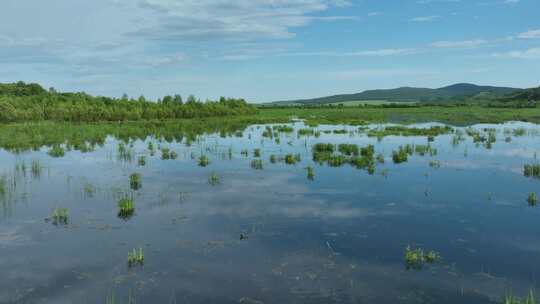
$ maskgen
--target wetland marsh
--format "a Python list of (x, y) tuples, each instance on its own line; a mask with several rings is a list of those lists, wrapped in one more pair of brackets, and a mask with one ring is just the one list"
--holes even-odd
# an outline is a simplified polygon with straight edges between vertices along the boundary
[(0, 303), (440, 303), (514, 303), (510, 295), (524, 299), (537, 292), (540, 269), (540, 210), (536, 205), (540, 187), (537, 152), (540, 148), (540, 125), (520, 122), (455, 126), (433, 123), (402, 125), (381, 123), (361, 124), (320, 124), (301, 122), (264, 124), (250, 121), (225, 123), (209, 121), (196, 124), (166, 123), (162, 124), (140, 123), (83, 125), (43, 124), (4, 125), (0, 131), (0, 274)]

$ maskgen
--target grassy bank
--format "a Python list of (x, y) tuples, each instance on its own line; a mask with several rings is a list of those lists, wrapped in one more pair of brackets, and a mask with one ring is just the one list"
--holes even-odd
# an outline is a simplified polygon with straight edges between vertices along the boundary
[(500, 123), (508, 121), (525, 121), (529, 122), (540, 123), (540, 108), (494, 108), (475, 106), (451, 107), (426, 106), (421, 107), (383, 108), (384, 107), (360, 108), (347, 107), (339, 108), (262, 108), (256, 116), (263, 120), (283, 119), (289, 117), (296, 117), (304, 119), (313, 124), (334, 123), (358, 124), (367, 123), (391, 122), (398, 123), (435, 122), (440, 122), (455, 125), (467, 125), (479, 123)]

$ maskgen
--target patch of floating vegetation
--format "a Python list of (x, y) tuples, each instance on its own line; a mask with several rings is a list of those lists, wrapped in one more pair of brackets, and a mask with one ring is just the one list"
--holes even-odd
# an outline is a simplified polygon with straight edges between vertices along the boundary
[(136, 191), (142, 188), (142, 179), (141, 174), (137, 173), (134, 173), (129, 176), (130, 181), (130, 187), (131, 189)]
[(135, 213), (135, 205), (133, 200), (134, 199), (125, 197), (121, 199), (120, 199), (118, 203), (118, 207), (119, 209), (118, 213), (118, 217), (124, 220), (127, 220), (131, 218)]
[(202, 167), (205, 167), (209, 165), (210, 163), (210, 162), (209, 158), (205, 155), (201, 155), (198, 160), (198, 165)]
[(250, 164), (251, 168), (255, 169), (256, 170), (263, 170), (263, 161), (260, 159), (253, 159)]
[(209, 176), (208, 183), (212, 186), (216, 186), (220, 184), (221, 183), (221, 179), (219, 175), (217, 173), (213, 172), (210, 177)]
[(527, 164), (525, 165), (524, 166), (523, 173), (525, 177), (529, 177), (540, 178), (540, 164)]
[(429, 166), (432, 168), (437, 169), (441, 168), (441, 162), (437, 160), (433, 160), (429, 162)]
[(436, 136), (453, 133), (454, 129), (448, 126), (433, 126), (429, 128), (421, 128), (401, 126), (388, 126), (383, 128), (368, 130), (367, 135), (371, 137), (383, 138), (387, 136), (425, 136), (430, 137), (432, 142)]
[(129, 267), (136, 266), (141, 266), (144, 264), (145, 258), (144, 252), (141, 246), (139, 249), (133, 249), (132, 251), (128, 252), (128, 265)]
[(297, 133), (298, 133), (298, 136), (313, 136), (317, 133), (316, 132), (314, 129), (308, 128), (302, 128), (304, 129), (299, 129)]
[(412, 248), (411, 246), (407, 246), (405, 250), (404, 257), (405, 264), (408, 269), (419, 269), (423, 268), (425, 264), (432, 264), (440, 260), (441, 260), (441, 256), (436, 252), (432, 250), (425, 251), (421, 248)]
[(527, 203), (528, 201), (529, 206), (536, 206), (538, 203), (538, 198), (536, 193), (530, 193), (527, 198)]
[(538, 302), (535, 296), (533, 291), (531, 290), (527, 296), (523, 299), (512, 296), (514, 295), (509, 295), (505, 296), (503, 303), (504, 304), (537, 304)]
[(301, 161), (301, 155), (299, 154), (287, 154), (284, 159), (286, 164), (290, 165), (294, 165)]
[(56, 158), (64, 157), (65, 155), (65, 151), (63, 147), (59, 145), (55, 145), (47, 152), (49, 156)]
[(66, 208), (55, 208), (52, 214), (49, 219), (55, 225), (67, 225), (69, 221), (69, 210)]
[(413, 155), (413, 149), (412, 145), (407, 145), (403, 146), (400, 146), (397, 151), (393, 151), (392, 154), (392, 158), (394, 163), (397, 164), (403, 163), (408, 161), (408, 157)]
[(294, 132), (294, 128), (290, 126), (286, 125), (276, 125), (278, 126), (273, 126), (273, 130), (280, 133), (292, 133)]

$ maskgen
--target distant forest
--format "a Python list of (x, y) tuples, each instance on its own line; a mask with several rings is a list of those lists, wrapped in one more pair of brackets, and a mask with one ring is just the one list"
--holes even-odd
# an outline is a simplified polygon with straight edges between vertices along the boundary
[(210, 101), (202, 102), (191, 95), (184, 101), (180, 95), (166, 96), (156, 101), (149, 101), (142, 96), (136, 99), (130, 98), (126, 95), (120, 98), (114, 98), (89, 95), (83, 92), (77, 93), (66, 93), (58, 92), (52, 88), (46, 90), (38, 84), (27, 84), (23, 82), (8, 84), (0, 84), (0, 122), (45, 121), (91, 122), (104, 121), (133, 121), (140, 120), (196, 118), (229, 116), (238, 115), (255, 114), (258, 110), (242, 99), (226, 98), (222, 97), (217, 101)]

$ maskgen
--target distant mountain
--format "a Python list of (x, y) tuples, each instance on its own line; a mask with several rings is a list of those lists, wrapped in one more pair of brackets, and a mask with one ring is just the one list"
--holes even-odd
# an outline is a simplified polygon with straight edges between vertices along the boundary
[(336, 95), (318, 98), (274, 102), (274, 104), (327, 104), (353, 101), (374, 100), (383, 100), (395, 102), (426, 101), (431, 101), (446, 100), (467, 97), (473, 97), (479, 94), (486, 94), (490, 96), (501, 96), (517, 92), (521, 90), (517, 88), (486, 86), (481, 86), (465, 83), (460, 83), (436, 89), (408, 87), (402, 87), (394, 89), (390, 89), (368, 90), (360, 93)]
[(508, 95), (508, 96), (504, 98), (505, 100), (514, 101), (540, 101), (540, 87), (535, 87), (537, 88), (532, 88), (518, 91)]

